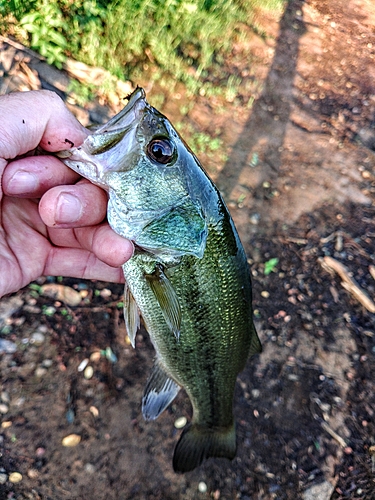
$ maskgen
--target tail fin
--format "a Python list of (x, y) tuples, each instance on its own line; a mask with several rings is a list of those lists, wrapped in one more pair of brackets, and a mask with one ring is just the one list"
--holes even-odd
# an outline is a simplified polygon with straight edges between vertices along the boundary
[(176, 446), (173, 459), (173, 467), (175, 472), (185, 473), (192, 470), (198, 466), (206, 459), (210, 457), (225, 457), (229, 459), (234, 459), (236, 452), (236, 436), (234, 424), (228, 428), (217, 428), (213, 429), (197, 424), (192, 424), (184, 430)]

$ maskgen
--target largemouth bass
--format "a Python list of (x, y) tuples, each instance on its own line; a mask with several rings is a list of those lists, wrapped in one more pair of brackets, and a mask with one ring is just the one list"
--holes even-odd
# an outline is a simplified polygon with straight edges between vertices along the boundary
[(156, 351), (155, 366), (145, 388), (141, 409), (146, 420), (156, 419), (175, 397), (182, 386), (186, 391), (193, 406), (192, 422), (184, 430), (176, 446), (173, 461), (174, 470), (178, 472), (191, 471), (209, 457), (226, 457), (233, 460), (236, 452), (236, 436), (232, 405), (237, 374), (244, 368), (248, 356), (262, 351), (252, 318), (252, 291), (247, 259), (230, 215), (218, 190), (202, 168), (198, 160), (166, 118), (146, 102), (144, 90), (139, 88), (129, 97), (125, 108), (106, 124), (87, 137), (82, 146), (59, 153), (67, 166), (108, 191), (108, 222), (116, 232), (135, 243), (135, 255), (122, 266), (126, 281), (124, 296), (124, 314), (127, 332), (134, 347), (141, 315)]

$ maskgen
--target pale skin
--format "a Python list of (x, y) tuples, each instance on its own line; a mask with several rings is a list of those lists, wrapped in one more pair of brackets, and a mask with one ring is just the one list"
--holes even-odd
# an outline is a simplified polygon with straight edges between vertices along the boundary
[(46, 91), (31, 91), (0, 96), (0, 297), (18, 290), (41, 276), (68, 276), (77, 278), (94, 279), (119, 283), (124, 281), (121, 265), (132, 256), (133, 246), (131, 242), (117, 235), (108, 225), (106, 221), (107, 193), (100, 188), (81, 178), (54, 156), (29, 154), (38, 146), (51, 153), (81, 144), (89, 132), (73, 117), (56, 93)]

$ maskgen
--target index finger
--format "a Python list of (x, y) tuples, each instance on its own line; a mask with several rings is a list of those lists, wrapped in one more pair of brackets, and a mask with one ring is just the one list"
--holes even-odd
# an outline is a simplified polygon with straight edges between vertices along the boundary
[(0, 157), (9, 160), (26, 153), (39, 145), (47, 151), (57, 151), (81, 144), (87, 135), (87, 131), (68, 110), (58, 95), (51, 91), (42, 90), (38, 91), (17, 92), (6, 95), (0, 97)]

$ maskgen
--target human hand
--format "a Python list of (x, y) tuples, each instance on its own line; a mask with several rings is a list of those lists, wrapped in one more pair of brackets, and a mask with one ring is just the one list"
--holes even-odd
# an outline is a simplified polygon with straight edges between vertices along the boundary
[(88, 133), (73, 116), (55, 93), (47, 91), (31, 91), (0, 96), (0, 296), (17, 291), (42, 275), (66, 276), (117, 282), (124, 282), (121, 265), (131, 257), (133, 250), (132, 243), (116, 234), (106, 223), (107, 195), (102, 189), (81, 178), (54, 156), (22, 156), (39, 146), (46, 151), (55, 152), (82, 143)]

